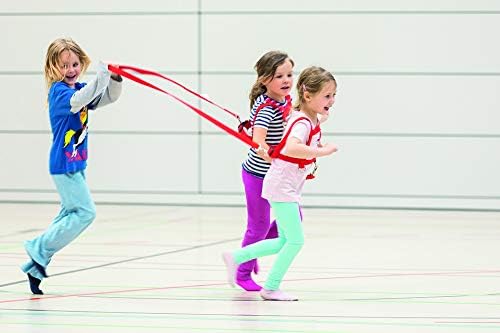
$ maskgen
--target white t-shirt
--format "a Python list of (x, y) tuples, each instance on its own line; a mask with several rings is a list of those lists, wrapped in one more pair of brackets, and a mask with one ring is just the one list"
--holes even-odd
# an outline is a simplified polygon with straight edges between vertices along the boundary
[[(313, 167), (313, 164), (308, 165), (304, 168), (300, 169), (298, 164), (278, 159), (273, 159), (270, 167), (263, 181), (262, 197), (273, 202), (300, 202), (302, 189), (307, 176)], [(292, 128), (289, 137), (294, 137), (299, 139), (302, 143), (306, 144), (311, 130), (311, 124), (306, 120), (299, 120)], [(288, 122), (288, 127), (299, 117), (307, 117), (303, 112), (295, 112)], [(320, 133), (316, 133), (312, 138), (310, 145), (312, 147), (317, 147), (320, 140)], [(280, 154), (286, 155), (286, 144)], [(289, 130), (287, 126), (285, 133)]]

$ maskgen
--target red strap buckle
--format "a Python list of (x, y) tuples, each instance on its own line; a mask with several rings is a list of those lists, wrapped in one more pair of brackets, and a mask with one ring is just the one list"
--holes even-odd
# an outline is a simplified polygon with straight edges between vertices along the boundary
[(238, 125), (238, 132), (243, 135), (247, 136), (248, 138), (252, 139), (252, 135), (251, 131), (252, 125), (250, 120), (245, 120)]
[(318, 168), (318, 166), (316, 162), (314, 162), (314, 167), (310, 174), (308, 175), (307, 175), (306, 179), (311, 180), (309, 179), (313, 179), (315, 178), (315, 174)]

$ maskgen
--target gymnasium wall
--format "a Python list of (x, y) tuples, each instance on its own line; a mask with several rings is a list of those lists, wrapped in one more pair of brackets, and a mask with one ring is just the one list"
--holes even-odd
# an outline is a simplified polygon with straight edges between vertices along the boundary
[[(271, 49), (286, 50), (295, 61), (297, 73), (308, 65), (320, 65), (334, 72), (338, 82), (338, 94), (332, 117), (323, 126), (324, 140), (338, 144), (339, 152), (331, 157), (320, 159), (317, 180), (306, 183), (304, 205), (324, 207), (500, 210), (500, 47), (497, 40), (500, 27), (500, 2), (492, 0), (462, 1), (441, 0), (405, 1), (277, 0), (273, 1), (187, 0), (168, 1), (90, 0), (80, 2), (27, 0), (0, 2), (0, 91), (3, 98), (0, 113), (0, 202), (36, 202), (57, 201), (58, 197), (48, 173), (48, 154), (51, 137), (46, 109), (43, 64), (46, 48), (53, 39), (64, 36), (72, 37), (87, 51), (93, 60), (135, 65), (159, 71), (202, 93), (246, 118), (248, 114), (248, 91), (255, 79), (253, 65), (262, 54)], [(95, 200), (100, 203), (244, 205), (240, 166), (248, 148), (169, 97), (127, 80), (119, 102), (90, 114), (88, 181)], [(174, 88), (153, 80), (236, 128), (237, 121)], [(89, 74), (95, 73), (92, 65)]]

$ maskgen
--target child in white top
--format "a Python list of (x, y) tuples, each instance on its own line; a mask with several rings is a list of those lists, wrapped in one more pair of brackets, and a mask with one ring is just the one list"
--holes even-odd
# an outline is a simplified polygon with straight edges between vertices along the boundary
[(292, 115), (285, 130), (285, 136), (281, 151), (275, 151), (270, 154), (273, 158), (271, 166), (264, 179), (262, 197), (269, 200), (277, 221), (279, 234), (278, 238), (263, 240), (232, 252), (227, 252), (222, 255), (228, 269), (228, 279), (231, 285), (235, 286), (235, 277), (238, 264), (256, 258), (273, 254), (279, 254), (260, 293), (261, 297), (266, 300), (293, 301), (298, 299), (281, 291), (279, 287), (286, 272), (303, 245), (304, 239), (299, 208), (299, 203), (303, 185), (315, 158), (329, 155), (338, 150), (334, 144), (323, 144), (319, 141), (321, 136), (318, 115), (327, 116), (335, 100), (337, 84), (332, 74), (321, 67), (309, 67), (302, 71), (297, 82), (298, 102), (294, 107), (296, 111)]

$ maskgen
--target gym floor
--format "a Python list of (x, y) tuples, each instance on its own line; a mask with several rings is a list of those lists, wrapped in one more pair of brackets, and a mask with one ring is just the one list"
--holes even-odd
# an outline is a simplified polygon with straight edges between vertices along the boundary
[[(258, 294), (233, 288), (228, 285), (221, 252), (239, 247), (245, 225), (245, 207), (115, 206), (97, 205), (97, 219), (79, 238), (54, 256), (48, 271), (49, 277), (40, 284), (45, 294), (37, 298), (30, 293), (26, 279), (19, 267), (27, 258), (22, 245), (23, 241), (37, 236), (48, 226), (58, 211), (58, 204), (0, 204), (0, 326), (2, 332), (157, 332), (331, 332), (354, 333), (377, 332), (389, 333), (424, 332), (500, 332), (500, 212), (461, 212), (304, 209), (305, 245), (286, 275), (281, 289), (299, 297), (299, 302), (282, 302), (262, 301)], [(254, 279), (263, 282), (275, 257), (259, 258), (261, 271)]]

